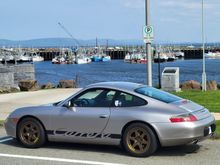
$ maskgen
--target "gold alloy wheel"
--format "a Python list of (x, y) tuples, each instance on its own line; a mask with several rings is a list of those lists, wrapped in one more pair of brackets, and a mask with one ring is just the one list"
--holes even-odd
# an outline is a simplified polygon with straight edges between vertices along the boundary
[(126, 138), (126, 142), (128, 146), (131, 151), (137, 154), (142, 154), (144, 153), (149, 149), (151, 141), (150, 142), (150, 137), (148, 133), (144, 128), (136, 127), (128, 131), (127, 137)]
[(28, 145), (32, 145), (37, 143), (40, 137), (40, 130), (37, 124), (33, 123), (35, 122), (27, 121), (29, 122), (24, 122), (26, 123), (22, 124), (20, 131), (20, 135), (22, 142), (28, 144)]

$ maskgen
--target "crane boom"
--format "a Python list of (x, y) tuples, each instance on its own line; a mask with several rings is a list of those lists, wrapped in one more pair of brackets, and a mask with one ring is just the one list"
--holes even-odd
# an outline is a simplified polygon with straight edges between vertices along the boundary
[(78, 47), (79, 45), (80, 47), (80, 43), (76, 40), (78, 39), (75, 39), (71, 33), (59, 22), (58, 23), (58, 24), (70, 37), (74, 40)]

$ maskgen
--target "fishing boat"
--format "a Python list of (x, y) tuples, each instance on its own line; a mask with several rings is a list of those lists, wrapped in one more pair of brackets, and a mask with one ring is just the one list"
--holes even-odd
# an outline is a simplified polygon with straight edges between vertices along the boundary
[(9, 63), (13, 63), (14, 61), (14, 56), (10, 54), (5, 54), (4, 57), (4, 61), (5, 61)]
[(98, 55), (99, 54), (95, 54), (91, 56), (91, 60), (94, 62), (101, 62), (102, 60), (102, 56)]
[(4, 61), (3, 60), (3, 56), (0, 56), (0, 62)]
[(39, 62), (44, 61), (44, 58), (39, 55), (35, 55), (37, 54), (33, 55), (32, 60), (34, 62)]
[(205, 54), (205, 57), (208, 58), (220, 58), (220, 52), (216, 51), (218, 52), (209, 52)]
[(86, 64), (91, 63), (91, 59), (89, 57), (82, 55), (81, 56), (77, 56), (75, 62), (77, 64)]
[(129, 63), (131, 62), (131, 55), (132, 54), (128, 53), (125, 55), (124, 62)]
[(175, 51), (174, 53), (175, 57), (179, 58), (183, 58), (185, 56), (184, 52), (180, 51)]
[(153, 59), (155, 63), (162, 62), (160, 63), (165, 62), (168, 60), (168, 57), (166, 53), (162, 53), (158, 54), (158, 52), (154, 57)]
[(127, 53), (124, 59), (124, 62), (135, 63), (146, 63), (147, 59), (146, 61), (146, 57), (144, 53), (142, 52), (137, 51), (133, 51), (131, 54), (129, 51), (128, 55)]
[(102, 62), (106, 62), (111, 61), (111, 56), (107, 55), (106, 56), (102, 56)]
[(67, 62), (65, 58), (61, 56), (56, 56), (56, 57), (52, 59), (52, 64), (66, 64)]

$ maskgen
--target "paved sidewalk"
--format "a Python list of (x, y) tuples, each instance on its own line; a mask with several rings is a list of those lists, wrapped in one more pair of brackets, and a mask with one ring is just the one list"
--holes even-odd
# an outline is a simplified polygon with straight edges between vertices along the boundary
[(56, 102), (64, 99), (70, 96), (80, 90), (79, 88), (73, 89), (74, 88), (71, 88), (67, 89), (56, 89), (42, 90), (30, 92), (8, 93), (10, 94), (0, 94), (0, 120), (4, 120), (7, 118), (8, 114), (12, 112), (15, 109), (21, 107), (28, 106), (32, 106), (46, 104)]
[[(46, 104), (56, 102), (64, 99), (70, 96), (80, 90), (80, 88), (72, 89), (58, 89), (42, 90), (30, 92), (24, 92), (5, 94), (0, 94), (0, 120), (4, 120), (7, 118), (8, 114), (12, 112), (15, 109), (20, 107), (29, 106)], [(213, 113), (213, 116), (214, 114), (216, 120), (220, 120), (220, 113)]]

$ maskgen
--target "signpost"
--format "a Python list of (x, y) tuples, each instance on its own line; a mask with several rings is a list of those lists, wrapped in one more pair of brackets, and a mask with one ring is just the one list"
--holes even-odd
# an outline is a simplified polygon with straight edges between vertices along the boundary
[(154, 39), (154, 31), (153, 26), (144, 26), (143, 29), (144, 43), (152, 43), (152, 42)]
[(145, 0), (145, 3), (146, 25), (144, 28), (144, 37), (146, 34), (146, 39), (144, 39), (144, 42), (146, 42), (146, 50), (147, 66), (147, 78), (148, 86), (152, 86), (152, 59), (151, 44), (153, 37), (153, 29), (151, 25), (150, 27), (150, 0)]

